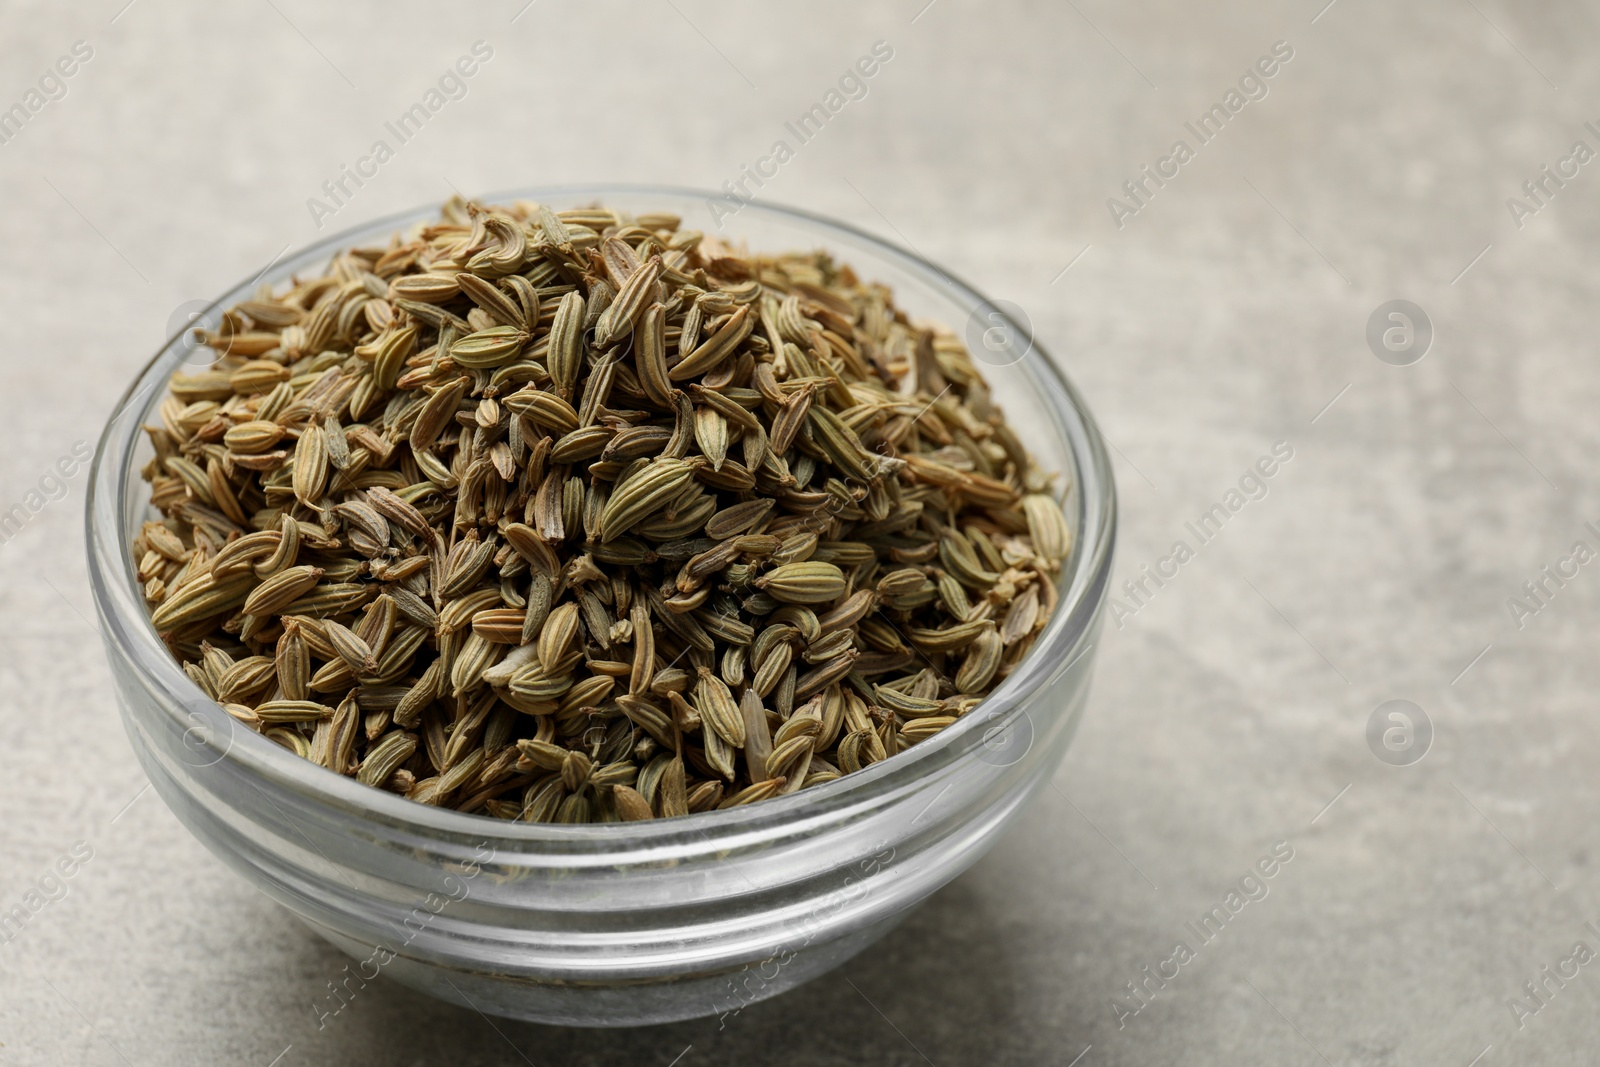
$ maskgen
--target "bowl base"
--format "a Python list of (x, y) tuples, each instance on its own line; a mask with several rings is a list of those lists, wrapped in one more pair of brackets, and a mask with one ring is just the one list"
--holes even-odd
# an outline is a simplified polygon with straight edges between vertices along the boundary
[[(379, 967), (374, 961), (374, 948), (291, 911), (311, 930), (365, 967), (353, 969), (353, 993), (380, 975), (435, 998), (488, 1015), (547, 1025), (606, 1028), (654, 1025), (722, 1015), (731, 1018), (749, 1006), (799, 986), (834, 969), (880, 940), (917, 909), (913, 906), (866, 927), (852, 929), (848, 937), (812, 944), (734, 968), (705, 973), (620, 981), (582, 981), (541, 979), (530, 976), (469, 971), (399, 954)], [(349, 1003), (329, 994), (316, 1009), (325, 1024)]]

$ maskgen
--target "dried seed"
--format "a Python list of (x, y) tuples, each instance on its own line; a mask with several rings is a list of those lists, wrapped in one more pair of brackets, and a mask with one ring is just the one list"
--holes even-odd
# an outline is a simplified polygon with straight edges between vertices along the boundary
[(619, 818), (623, 821), (628, 822), (648, 820), (654, 817), (650, 804), (634, 789), (625, 785), (616, 785), (612, 791), (613, 799)]
[(744, 723), (746, 742), (743, 746), (750, 780), (754, 782), (763, 780), (768, 777), (769, 759), (772, 753), (772, 740), (767, 722), (765, 710), (760, 699), (753, 690), (747, 689), (740, 701), (740, 711)]
[(653, 304), (644, 310), (635, 328), (635, 366), (640, 384), (651, 401), (662, 407), (671, 407), (674, 389), (667, 368), (664, 333), (666, 316), (665, 308), (660, 304)]
[(379, 485), (367, 490), (368, 498), (375, 511), (390, 521), (395, 523), (413, 535), (427, 539), (432, 537), (433, 531), (429, 522), (413, 505), (390, 490)]
[(275, 700), (262, 703), (255, 708), (255, 714), (263, 723), (276, 724), (310, 722), (325, 718), (331, 717), (334, 709), (318, 702), (303, 700)]
[(681, 759), (672, 759), (662, 776), (658, 791), (658, 812), (661, 817), (671, 817), (688, 814), (689, 810), (686, 789), (685, 767)]
[(786, 398), (773, 424), (770, 441), (772, 450), (779, 454), (787, 453), (799, 431), (806, 423), (815, 389), (812, 385), (806, 385)]
[(797, 604), (821, 604), (831, 602), (844, 593), (847, 586), (843, 573), (838, 567), (829, 563), (805, 562), (786, 564), (776, 568), (756, 580), (755, 584), (780, 601)]
[(1069, 554), (1071, 543), (1071, 533), (1060, 506), (1053, 498), (1040, 494), (1027, 494), (1021, 499), (1034, 549), (1053, 571)]
[(539, 662), (545, 671), (554, 670), (567, 653), (578, 633), (579, 621), (579, 606), (572, 602), (565, 602), (551, 611), (538, 637)]
[(292, 487), (295, 498), (302, 504), (310, 507), (317, 503), (327, 490), (330, 467), (325, 435), (309, 428), (301, 437), (293, 456)]
[(917, 322), (823, 253), (752, 257), (688, 230), (675, 217), (521, 204), (496, 209), (453, 200), (441, 224), (374, 252), (338, 253), (325, 277), (304, 277), (232, 308), (206, 340), (224, 360), (211, 370), (176, 376), (150, 431), (156, 459), (145, 468), (162, 521), (145, 524), (132, 546), (155, 626), (193, 681), (241, 724), (339, 773), (420, 802), (538, 822), (633, 821), (741, 806), (815, 786), (887, 758), (961, 720), (1020, 662), (1061, 596), (1055, 584), (1073, 543), (1056, 491), (1000, 416), (958, 336)]
[(930, 629), (915, 627), (907, 628), (905, 632), (910, 641), (925, 651), (934, 652), (946, 652), (958, 650), (966, 646), (988, 627), (992, 625), (985, 620), (976, 620), (970, 622), (937, 629)]
[(373, 745), (361, 762), (357, 777), (362, 783), (373, 786), (380, 785), (416, 752), (418, 742), (415, 735), (399, 731), (394, 731), (386, 735)]
[(463, 376), (439, 387), (426, 401), (412, 426), (409, 441), (411, 449), (415, 452), (423, 452), (434, 444), (452, 418), (472, 379)]
[(516, 609), (499, 608), (480, 611), (473, 615), (471, 624), (474, 633), (491, 643), (507, 645), (520, 644), (525, 616), (525, 612)]
[(705, 525), (706, 536), (720, 540), (744, 533), (757, 525), (773, 509), (774, 501), (769, 498), (756, 498), (718, 511)]
[(661, 458), (652, 461), (613, 491), (601, 515), (602, 540), (609, 542), (622, 535), (635, 524), (667, 505), (693, 477), (696, 469), (695, 465), (682, 460)]
[(629, 693), (636, 696), (642, 694), (651, 682), (651, 672), (655, 659), (655, 637), (648, 605), (641, 600), (632, 605), (630, 617), (633, 633), (634, 653), (630, 671)]
[(526, 418), (538, 427), (558, 433), (566, 433), (579, 428), (580, 424), (578, 414), (566, 400), (555, 393), (531, 387), (526, 387), (503, 399), (504, 406), (516, 414)]
[(999, 667), (1004, 646), (999, 632), (989, 623), (984, 630), (970, 645), (954, 680), (954, 686), (958, 692), (970, 695), (980, 694), (988, 688)]
[(582, 322), (584, 315), (584, 299), (576, 292), (569, 292), (561, 299), (549, 336), (548, 368), (554, 384), (563, 398), (571, 398), (582, 363)]
[(709, 407), (701, 407), (696, 410), (694, 422), (694, 430), (696, 441), (703, 455), (709, 460), (712, 470), (719, 471), (726, 460), (729, 444), (728, 424), (726, 418), (719, 412)]
[(400, 298), (428, 303), (441, 303), (454, 297), (460, 290), (455, 274), (417, 274), (396, 279), (390, 283), (388, 295), (391, 299)]
[(669, 377), (673, 382), (682, 381), (705, 374), (720, 365), (745, 338), (749, 336), (754, 324), (748, 314), (749, 308), (740, 306), (713, 335), (670, 370)]
[(246, 614), (261, 616), (276, 614), (282, 611), (316, 586), (325, 573), (323, 569), (309, 565), (288, 568), (274, 574), (255, 588), (244, 602), (244, 610)]
[(310, 657), (308, 646), (298, 623), (291, 619), (285, 621), (283, 634), (278, 641), (275, 658), (275, 669), (278, 683), (285, 699), (298, 701), (307, 699), (309, 695)]
[(276, 445), (284, 436), (284, 428), (274, 422), (266, 421), (252, 421), (239, 424), (227, 430), (224, 436), (224, 442), (232, 452), (249, 454), (264, 452)]
[(738, 748), (744, 746), (746, 734), (743, 716), (727, 685), (708, 670), (702, 667), (694, 695), (694, 705), (701, 715), (703, 722), (732, 747)]
[(1002, 643), (1007, 646), (1015, 644), (1033, 632), (1039, 618), (1040, 608), (1038, 589), (1030, 586), (1012, 601), (1007, 610), (1000, 632)]
[(597, 322), (595, 344), (602, 348), (608, 347), (633, 331), (635, 321), (655, 292), (657, 280), (663, 271), (660, 257), (652, 257), (650, 261), (634, 271), (619, 290), (616, 297)]
[(258, 693), (274, 682), (276, 673), (276, 666), (273, 659), (265, 656), (252, 656), (239, 661), (228, 667), (216, 681), (217, 698), (224, 702), (235, 703)]
[(478, 331), (456, 341), (449, 349), (450, 358), (460, 366), (475, 370), (490, 369), (502, 366), (515, 360), (530, 336), (518, 326), (501, 325)]

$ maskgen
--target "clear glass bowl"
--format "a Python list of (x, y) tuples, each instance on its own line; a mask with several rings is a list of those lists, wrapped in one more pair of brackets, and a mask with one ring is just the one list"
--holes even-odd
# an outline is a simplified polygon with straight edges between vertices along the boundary
[[(151, 781), (170, 808), (210, 850), (356, 960), (323, 1000), (328, 1014), (380, 973), (444, 999), (494, 1014), (559, 1025), (639, 1025), (731, 1012), (819, 975), (866, 948), (989, 849), (1009, 819), (1056, 769), (1084, 707), (1112, 559), (1116, 498), (1104, 444), (1080, 398), (1026, 331), (945, 271), (853, 228), (793, 210), (750, 204), (721, 229), (760, 251), (825, 248), (866, 278), (886, 283), (912, 315), (1017, 332), (984, 370), (1011, 423), (1045, 468), (1062, 472), (1070, 489), (1066, 509), (1077, 542), (1062, 581), (1062, 601), (1026, 661), (976, 712), (906, 752), (834, 782), (755, 805), (654, 822), (573, 826), (514, 823), (424, 806), (325, 771), (236, 723), (187, 679), (152, 630), (130, 556), (130, 542), (151, 510), (139, 470), (152, 452), (140, 425), (152, 420), (171, 372), (197, 354), (176, 337), (146, 366), (103, 432), (92, 473), (87, 528), (91, 580), (128, 736)], [(688, 226), (719, 234), (708, 193), (665, 188), (589, 186), (520, 190), (487, 200), (529, 199), (564, 208), (600, 202), (626, 211), (677, 211)], [(282, 261), (221, 297), (201, 320), (209, 322), (256, 287), (320, 267), (334, 251), (358, 243), (376, 243), (435, 214), (432, 206), (341, 233)]]

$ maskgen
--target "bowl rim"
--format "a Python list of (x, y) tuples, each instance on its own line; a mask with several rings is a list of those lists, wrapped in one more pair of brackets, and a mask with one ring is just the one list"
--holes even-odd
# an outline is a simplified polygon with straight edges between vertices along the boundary
[[(893, 757), (814, 788), (744, 807), (631, 823), (560, 824), (519, 822), (421, 804), (326, 770), (236, 722), (188, 678), (155, 634), (137, 582), (128, 534), (128, 488), (142, 420), (154, 401), (143, 395), (163, 387), (180, 362), (175, 350), (191, 327), (173, 336), (147, 361), (113, 409), (98, 440), (87, 486), (85, 524), (90, 582), (109, 655), (125, 658), (168, 714), (203, 720), (202, 730), (227, 730), (228, 744), (218, 759), (304, 798), (376, 825), (462, 842), (492, 840), (517, 853), (529, 854), (541, 848), (569, 855), (606, 855), (680, 845), (726, 847), (728, 838), (787, 833), (860, 803), (881, 799), (977, 752), (987, 738), (977, 722), (1003, 730), (1027, 714), (1031, 696), (1090, 650), (1066, 659), (1092, 632), (1107, 598), (1117, 522), (1117, 493), (1104, 437), (1081, 395), (1025, 324), (1001, 309), (1000, 313), (1029, 343), (1026, 357), (1014, 364), (1044, 393), (1053, 427), (1070, 445), (1068, 470), (1079, 501), (1073, 548), (1062, 577), (1062, 598), (1050, 621), (1016, 671), (983, 701), (984, 713), (969, 716)], [(762, 200), (740, 208), (876, 254), (935, 290), (947, 289), (968, 309), (995, 305), (969, 283), (909, 249), (854, 226), (807, 210)], [(438, 212), (431, 202), (354, 225), (277, 257), (256, 275), (219, 295), (201, 315), (235, 304), (270, 275), (280, 279), (341, 249), (424, 221)], [(684, 186), (607, 182), (519, 187), (473, 198), (482, 204), (616, 197), (722, 201), (727, 194)]]

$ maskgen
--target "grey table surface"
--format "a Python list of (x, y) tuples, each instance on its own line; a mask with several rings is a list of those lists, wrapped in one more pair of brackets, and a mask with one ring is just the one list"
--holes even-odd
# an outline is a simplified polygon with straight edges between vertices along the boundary
[[(93, 856), (0, 952), (0, 1063), (9, 1064), (1017, 1064), (1554, 1064), (1595, 1062), (1600, 975), (1570, 959), (1600, 950), (1594, 629), (1600, 610), (1596, 478), (1595, 257), (1600, 181), (1583, 162), (1600, 144), (1600, 16), (1576, 0), (1300, 0), (826, 3), (767, 8), (700, 0), (598, 5), (506, 0), (470, 6), (96, 0), (83, 4), (8, 3), (0, 17), (0, 107), (40, 105), (0, 148), (0, 322), (1, 511), (23, 504), (29, 520), (0, 550), (0, 911), (15, 906), (75, 846)], [(1122, 509), (1118, 587), (1189, 540), (1195, 555), (1149, 597), (1120, 593), (1079, 737), (1053, 782), (993, 849), (864, 958), (735, 1018), (611, 1033), (491, 1022), (380, 980), (322, 1031), (310, 1006), (344, 958), (212, 859), (145, 787), (119, 723), (90, 608), (80, 531), (85, 477), (50, 474), (101, 422), (178, 311), (322, 233), (451, 194), (544, 183), (621, 180), (717, 187), (758, 158), (878, 40), (894, 56), (758, 195), (840, 217), (915, 249), (1019, 306), (1089, 399), (1114, 448)], [(320, 231), (307, 204), (479, 39), (494, 56)], [(1401, 297), (1423, 308), (1434, 339), (1380, 361), (1365, 336), (1374, 309)], [(1294, 456), (1203, 546), (1187, 529), (1281, 442)], [(1432, 745), (1378, 758), (1367, 723), (1388, 700), (1411, 700), (1431, 724)], [(1188, 929), (1276, 848), (1294, 856), (1209, 944)], [(1278, 43), (1291, 53), (1205, 144), (1188, 129)], [(1182, 940), (1195, 956), (1142, 1002), (1127, 987), (1162, 967)], [(1122, 189), (1147, 164), (1177, 172), (1134, 202)], [(93, 55), (60, 82), (39, 79), (80, 40)], [(1194, 158), (1163, 164), (1180, 138)]]

